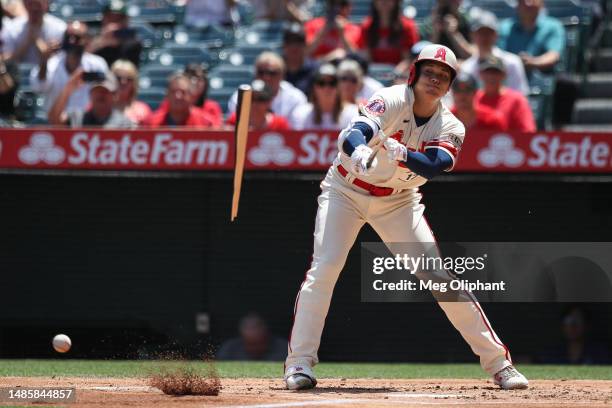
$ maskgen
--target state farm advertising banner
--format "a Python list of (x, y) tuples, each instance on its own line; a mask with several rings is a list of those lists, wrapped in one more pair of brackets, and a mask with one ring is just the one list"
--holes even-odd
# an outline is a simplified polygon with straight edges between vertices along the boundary
[[(162, 129), (154, 130), (38, 129), (0, 129), (0, 168), (123, 170), (232, 170), (234, 163), (234, 132)], [(500, 133), (494, 134), (471, 132), (467, 136), (454, 171), (461, 172), (560, 172), (568, 173), (585, 172), (595, 173), (612, 172), (612, 134), (598, 133), (550, 133), (520, 134)], [(287, 132), (250, 132), (246, 157), (246, 168), (252, 170), (326, 170), (337, 153), (337, 131), (291, 131)]]

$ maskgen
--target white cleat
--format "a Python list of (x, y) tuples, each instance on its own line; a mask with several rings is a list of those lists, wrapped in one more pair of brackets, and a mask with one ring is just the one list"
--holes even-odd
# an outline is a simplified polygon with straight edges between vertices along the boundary
[(315, 387), (317, 383), (313, 372), (311, 368), (305, 365), (297, 365), (288, 367), (285, 373), (285, 380), (287, 389), (292, 390), (302, 390), (311, 389)]
[(526, 377), (519, 372), (512, 366), (508, 366), (498, 372), (494, 376), (494, 383), (502, 388), (506, 390), (523, 389), (528, 388), (528, 381)]

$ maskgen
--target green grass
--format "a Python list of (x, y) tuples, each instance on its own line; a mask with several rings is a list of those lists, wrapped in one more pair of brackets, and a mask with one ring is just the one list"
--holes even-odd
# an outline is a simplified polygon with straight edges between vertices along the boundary
[[(187, 364), (195, 370), (205, 371), (207, 366), (201, 362), (132, 361), (65, 360), (0, 360), (0, 376), (70, 376), (93, 377), (144, 377), (158, 370), (162, 367), (171, 368)], [(395, 378), (400, 379), (423, 378), (485, 378), (486, 376), (477, 364), (410, 364), (356, 363), (322, 363), (316, 367), (317, 376), (321, 378)], [(519, 365), (521, 370), (529, 379), (585, 379), (612, 380), (612, 366), (563, 366)], [(281, 378), (283, 367), (282, 363), (254, 362), (219, 362), (215, 364), (221, 377), (230, 378), (256, 377), (261, 378)]]

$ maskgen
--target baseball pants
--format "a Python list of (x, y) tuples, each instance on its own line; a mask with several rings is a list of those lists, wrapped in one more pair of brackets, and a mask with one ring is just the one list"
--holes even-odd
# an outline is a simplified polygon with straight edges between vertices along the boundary
[[(336, 282), (360, 230), (366, 222), (370, 224), (384, 242), (411, 242), (434, 243), (435, 239), (423, 215), (424, 207), (420, 202), (421, 195), (414, 189), (383, 197), (372, 196), (349, 183), (332, 167), (321, 184), (322, 192), (318, 198), (318, 209), (315, 225), (313, 260), (298, 293), (294, 309), (294, 322), (289, 341), (286, 367), (297, 364), (312, 366), (318, 363), (317, 353), (320, 343), (322, 332)], [(464, 291), (462, 294), (468, 301), (438, 302), (447, 317), (477, 355), (484, 370), (491, 375), (512, 364), (508, 350), (494, 332), (481, 307), (472, 294)]]

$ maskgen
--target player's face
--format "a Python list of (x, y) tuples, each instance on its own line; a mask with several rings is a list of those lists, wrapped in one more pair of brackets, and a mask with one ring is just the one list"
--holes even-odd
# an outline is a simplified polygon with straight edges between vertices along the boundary
[(451, 69), (444, 64), (429, 61), (421, 64), (419, 78), (415, 87), (415, 92), (419, 95), (427, 96), (433, 98), (441, 98), (448, 92), (451, 81)]

